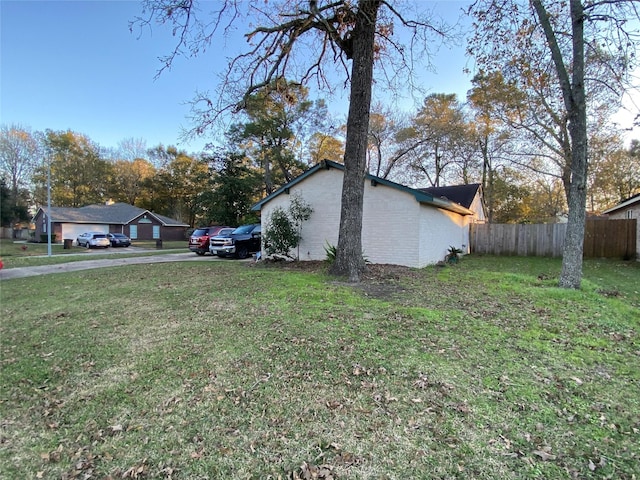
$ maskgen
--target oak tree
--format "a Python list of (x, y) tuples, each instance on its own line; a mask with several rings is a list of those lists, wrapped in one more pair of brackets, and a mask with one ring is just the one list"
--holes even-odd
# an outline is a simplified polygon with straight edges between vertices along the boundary
[(44, 142), (45, 154), (42, 164), (35, 170), (33, 178), (35, 189), (34, 195), (37, 205), (45, 205), (47, 200), (47, 177), (50, 171), (51, 187), (51, 200), (53, 205), (60, 207), (80, 207), (95, 203), (104, 202), (109, 199), (109, 180), (112, 174), (113, 164), (101, 158), (99, 146), (87, 136), (70, 130), (64, 131), (55, 131), (47, 130)]
[[(145, 0), (144, 15), (133, 24), (143, 26), (158, 22), (170, 25), (178, 41), (174, 50), (164, 60), (164, 67), (169, 67), (176, 56), (183, 53), (197, 55), (248, 15), (255, 26), (246, 35), (248, 50), (232, 58), (213, 100), (206, 94), (198, 94), (193, 104), (196, 123), (193, 133), (201, 134), (210, 130), (224, 113), (245, 108), (247, 101), (254, 92), (280, 78), (291, 78), (303, 84), (313, 82), (318, 88), (330, 90), (336, 74), (343, 74), (350, 87), (339, 234), (336, 259), (331, 273), (348, 276), (351, 281), (358, 281), (365, 265), (362, 256), (362, 215), (368, 127), (374, 75), (374, 62), (395, 52), (396, 62), (379, 63), (387, 79), (411, 84), (411, 58), (429, 59), (427, 54), (412, 57), (404, 43), (415, 46), (420, 42), (426, 51), (428, 33), (443, 34), (433, 23), (416, 17), (410, 18), (401, 9), (402, 4), (388, 0), (313, 0), (302, 2), (285, 0), (251, 4), (229, 0), (213, 3), (214, 10), (201, 19), (195, 1), (171, 0)], [(408, 31), (405, 42), (395, 35), (395, 27), (405, 27)]]

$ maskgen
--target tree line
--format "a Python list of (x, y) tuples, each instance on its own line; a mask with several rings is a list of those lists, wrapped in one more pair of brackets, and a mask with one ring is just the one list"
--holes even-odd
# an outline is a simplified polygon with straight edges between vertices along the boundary
[[(0, 153), (2, 172), (2, 222), (4, 226), (29, 221), (35, 207), (47, 204), (47, 183), (50, 178), (52, 206), (77, 207), (109, 200), (131, 204), (194, 225), (215, 223), (235, 225), (256, 220), (250, 210), (251, 205), (323, 159), (341, 161), (344, 155), (344, 126), (331, 117), (323, 100), (310, 101), (306, 88), (281, 81), (257, 91), (248, 101), (243, 121), (231, 125), (226, 136), (226, 145), (195, 154), (170, 146), (147, 147), (143, 139), (124, 139), (115, 149), (105, 149), (81, 133), (70, 131), (31, 132), (29, 128), (4, 124), (0, 129)], [(455, 94), (430, 94), (416, 112), (399, 113), (381, 104), (373, 105), (368, 132), (367, 171), (374, 175), (416, 187), (482, 183), (490, 221), (498, 223), (524, 222), (533, 223), (555, 222), (567, 211), (562, 162), (545, 153), (522, 155), (525, 149), (535, 150), (535, 141), (513, 123), (522, 120), (507, 114), (521, 101), (521, 93), (499, 76), (477, 76), (465, 102), (460, 101)], [(588, 211), (597, 213), (640, 191), (640, 142), (636, 140), (625, 147), (620, 132), (600, 118), (591, 135)]]

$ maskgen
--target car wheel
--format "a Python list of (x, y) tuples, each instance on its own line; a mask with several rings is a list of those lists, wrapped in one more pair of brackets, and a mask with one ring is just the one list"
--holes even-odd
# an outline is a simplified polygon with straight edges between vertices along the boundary
[(195, 253), (200, 256), (206, 255), (205, 254), (205, 252), (201, 251), (196, 251)]
[(90, 250), (90, 244), (87, 240), (87, 244), (86, 242), (85, 246), (88, 250), (89, 248)]
[(240, 247), (237, 252), (237, 258), (242, 259), (243, 259), (247, 258), (248, 254), (248, 251), (246, 247)]

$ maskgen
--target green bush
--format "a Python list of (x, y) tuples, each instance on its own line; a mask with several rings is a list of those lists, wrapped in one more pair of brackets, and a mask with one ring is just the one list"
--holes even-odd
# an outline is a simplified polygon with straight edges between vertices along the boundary
[[(48, 243), (48, 234), (42, 234), (40, 235), (41, 243)], [(56, 234), (51, 234), (51, 242), (54, 243), (56, 242)]]
[(333, 264), (335, 262), (337, 251), (337, 247), (333, 245), (332, 245), (327, 242), (327, 243), (324, 247), (324, 248), (326, 255), (326, 260), (329, 264)]
[[(279, 255), (290, 258), (294, 258), (291, 254), (291, 250), (298, 247), (302, 238), (301, 233), (301, 227), (303, 222), (309, 219), (313, 210), (302, 198), (299, 194), (293, 194), (287, 211), (281, 207), (276, 207), (271, 214), (265, 226), (262, 236), (264, 248), (267, 256)], [(299, 252), (295, 257), (299, 259)]]
[(280, 207), (276, 207), (271, 214), (267, 225), (263, 234), (264, 247), (267, 255), (280, 255), (290, 257), (290, 250), (294, 248), (298, 245), (300, 239), (294, 225), (286, 211)]

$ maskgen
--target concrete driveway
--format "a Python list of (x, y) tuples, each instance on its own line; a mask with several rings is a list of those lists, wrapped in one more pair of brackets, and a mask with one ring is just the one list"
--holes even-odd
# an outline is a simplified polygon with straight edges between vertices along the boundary
[(114, 259), (106, 259), (86, 260), (53, 265), (49, 265), (4, 269), (0, 270), (0, 280), (4, 280), (56, 273), (76, 271), (107, 267), (137, 264), (146, 264), (191, 261), (203, 261), (208, 262), (221, 260), (216, 256), (200, 256), (196, 255), (192, 252), (185, 252), (181, 253), (162, 254), (140, 257), (133, 256)]

